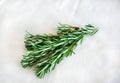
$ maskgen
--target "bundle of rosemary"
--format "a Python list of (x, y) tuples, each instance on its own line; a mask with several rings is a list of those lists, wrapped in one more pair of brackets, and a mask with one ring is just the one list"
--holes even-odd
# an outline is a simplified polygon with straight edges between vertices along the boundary
[(74, 50), (78, 43), (78, 41), (82, 42), (83, 38), (87, 35), (94, 35), (98, 30), (97, 28), (89, 24), (87, 25), (83, 28), (76, 27), (65, 24), (61, 24), (58, 26), (58, 30), (57, 35), (46, 34), (42, 35), (33, 35), (29, 33), (28, 32), (25, 36), (25, 43), (26, 51), (27, 51), (25, 55), (24, 55), (22, 60), (21, 63), (24, 68), (28, 67), (32, 67), (32, 66), (36, 67), (34, 69), (36, 74), (39, 78), (43, 78), (45, 75), (46, 74), (54, 69), (56, 65), (62, 61), (65, 57), (71, 56)]

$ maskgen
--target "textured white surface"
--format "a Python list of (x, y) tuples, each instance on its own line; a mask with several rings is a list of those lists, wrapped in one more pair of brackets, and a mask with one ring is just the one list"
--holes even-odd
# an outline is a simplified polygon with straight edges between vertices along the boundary
[[(0, 82), (3, 83), (120, 83), (120, 0), (0, 0)], [(76, 54), (72, 56), (65, 59), (58, 65), (57, 66), (54, 71), (46, 75), (44, 79), (38, 79), (35, 75), (32, 69), (23, 69), (21, 66), (20, 62), (22, 58), (22, 55), (25, 53), (24, 48), (24, 39), (25, 29), (33, 34), (53, 33), (52, 34), (56, 33), (56, 26), (57, 26), (59, 22), (73, 25), (82, 26), (89, 23), (96, 25), (99, 27), (99, 32), (93, 36), (92, 37), (88, 37), (84, 40), (83, 44), (78, 46), (76, 50)]]

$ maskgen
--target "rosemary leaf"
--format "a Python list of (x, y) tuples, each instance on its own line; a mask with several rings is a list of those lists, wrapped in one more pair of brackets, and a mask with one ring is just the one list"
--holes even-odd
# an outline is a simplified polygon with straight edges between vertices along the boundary
[(81, 28), (65, 24), (61, 24), (58, 26), (58, 30), (57, 35), (47, 34), (42, 35), (36, 34), (38, 35), (33, 35), (28, 32), (26, 33), (25, 38), (25, 43), (26, 51), (27, 51), (25, 55), (24, 54), (22, 61), (21, 59), (21, 63), (24, 68), (29, 67), (30, 67), (34, 66), (34, 70), (36, 74), (39, 78), (43, 78), (46, 74), (52, 71), (56, 66), (58, 64), (65, 58), (72, 55), (74, 53), (74, 49), (75, 49), (79, 41), (81, 44), (85, 36), (89, 35), (91, 36), (95, 34), (98, 30), (96, 27), (90, 24), (87, 25), (83, 28)]

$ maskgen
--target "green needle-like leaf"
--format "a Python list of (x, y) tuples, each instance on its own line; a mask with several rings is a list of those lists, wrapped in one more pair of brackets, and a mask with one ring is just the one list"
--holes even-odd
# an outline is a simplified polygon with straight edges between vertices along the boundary
[(95, 34), (98, 30), (96, 27), (90, 24), (86, 25), (85, 28), (81, 28), (72, 26), (65, 24), (61, 24), (58, 26), (58, 30), (57, 35), (48, 34), (42, 35), (36, 34), (38, 35), (33, 35), (28, 32), (27, 33), (25, 36), (25, 41), (26, 53), (21, 61), (21, 63), (24, 68), (29, 67), (30, 67), (34, 66), (35, 68), (34, 70), (36, 74), (39, 78), (43, 78), (46, 74), (52, 71), (56, 66), (58, 64), (66, 57), (71, 56), (73, 52), (74, 54), (74, 50), (76, 47), (78, 42), (82, 43), (83, 40), (85, 36), (89, 35), (91, 36)]

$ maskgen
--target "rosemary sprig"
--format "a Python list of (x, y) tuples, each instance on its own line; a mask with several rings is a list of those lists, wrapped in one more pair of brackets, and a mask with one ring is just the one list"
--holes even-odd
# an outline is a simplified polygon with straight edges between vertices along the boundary
[(83, 39), (86, 35), (94, 35), (98, 30), (97, 28), (89, 24), (87, 25), (83, 28), (76, 27), (64, 24), (60, 24), (58, 27), (58, 30), (57, 35), (46, 34), (42, 35), (33, 35), (27, 32), (26, 36), (25, 37), (25, 46), (27, 51), (22, 60), (21, 63), (24, 68), (29, 67), (35, 66), (34, 70), (35, 70), (36, 75), (40, 78), (43, 78), (47, 73), (52, 71), (58, 63), (60, 63), (64, 58), (72, 55), (73, 52), (74, 54), (74, 50), (77, 45), (77, 44), (80, 40), (81, 43)]

